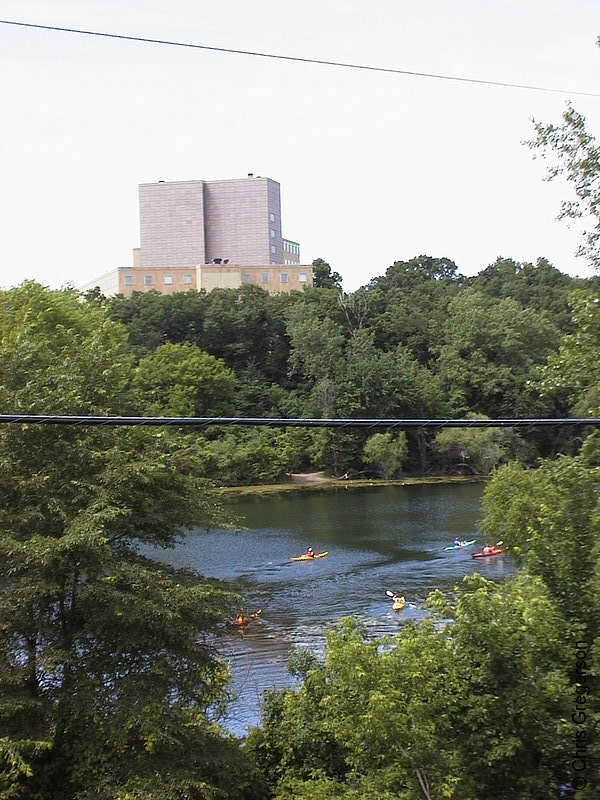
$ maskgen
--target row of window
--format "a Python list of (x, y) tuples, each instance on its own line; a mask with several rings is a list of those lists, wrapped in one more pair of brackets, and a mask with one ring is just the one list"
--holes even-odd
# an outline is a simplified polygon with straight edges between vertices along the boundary
[(283, 241), (283, 248), (285, 252), (293, 253), (299, 256), (299, 245), (288, 241)]
[[(169, 275), (163, 275), (163, 283), (166, 285), (173, 285), (173, 276)], [(144, 275), (144, 285), (148, 286), (153, 284), (154, 280), (152, 275)], [(127, 286), (132, 286), (134, 281), (132, 275), (126, 275), (124, 278), (124, 284)], [(183, 284), (190, 285), (193, 283), (192, 275), (187, 275), (187, 274), (183, 276)]]
[[(154, 280), (152, 275), (144, 275), (144, 285), (148, 286), (153, 285)], [(169, 275), (163, 275), (163, 283), (166, 285), (173, 285), (173, 276)], [(250, 273), (242, 273), (242, 284), (249, 284), (251, 281)], [(133, 275), (126, 275), (123, 283), (127, 286), (133, 286)], [(189, 285), (193, 284), (192, 275), (183, 275), (183, 284)], [(265, 284), (270, 282), (270, 277), (269, 273), (261, 273), (261, 283)], [(307, 283), (307, 273), (298, 273), (298, 281), (301, 283)], [(281, 283), (288, 283), (288, 273), (282, 272), (279, 277)]]
[[(250, 273), (246, 273), (242, 272), (242, 284), (249, 284), (251, 281), (251, 277)], [(261, 283), (265, 284), (270, 282), (270, 273), (261, 273)], [(280, 283), (288, 283), (288, 273), (284, 272), (279, 274)], [(307, 283), (307, 273), (298, 273), (298, 281), (301, 283)]]

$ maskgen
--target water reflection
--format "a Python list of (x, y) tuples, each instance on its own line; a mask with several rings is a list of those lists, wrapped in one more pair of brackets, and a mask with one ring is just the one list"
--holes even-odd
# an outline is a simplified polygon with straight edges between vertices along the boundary
[[(427, 485), (262, 496), (231, 501), (236, 513), (244, 518), (247, 530), (237, 533), (226, 531), (191, 531), (181, 546), (160, 556), (172, 565), (193, 568), (204, 576), (237, 581), (243, 588), (248, 613), (262, 606), (262, 618), (218, 642), (220, 653), (231, 662), (236, 696), (226, 723), (238, 736), (259, 720), (260, 698), (264, 689), (289, 685), (287, 662), (291, 646), (300, 646), (322, 651), (324, 630), (345, 615), (359, 616), (373, 636), (393, 633), (408, 619), (420, 619), (426, 612), (420, 607), (429, 592), (437, 587), (447, 592), (467, 574), (476, 571), (493, 580), (504, 578), (514, 570), (507, 556), (473, 560), (469, 555), (475, 548), (445, 552), (443, 548), (457, 537), (485, 542), (477, 530), (482, 491), (481, 484)], [(291, 562), (289, 557), (305, 552), (308, 546), (329, 551), (327, 558), (309, 562)], [(402, 612), (393, 612), (385, 590), (400, 591), (409, 603)]]

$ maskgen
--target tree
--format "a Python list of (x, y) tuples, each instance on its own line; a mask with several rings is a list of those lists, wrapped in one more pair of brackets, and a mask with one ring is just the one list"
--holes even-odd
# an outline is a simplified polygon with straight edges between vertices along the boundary
[(522, 575), (504, 584), (493, 584), (476, 575), (467, 578), (450, 603), (438, 591), (429, 597), (435, 619), (404, 627), (396, 639), (385, 644), (369, 641), (358, 623), (346, 619), (328, 636), (324, 662), (302, 653), (290, 665), (301, 684), (300, 690), (288, 689), (268, 696), (261, 728), (250, 736), (249, 747), (278, 800), (336, 797), (345, 800), (388, 798), (411, 800), (434, 798), (492, 800), (503, 798), (553, 800), (557, 785), (568, 773), (570, 745), (561, 718), (569, 702), (562, 638), (564, 627), (541, 580)]
[(600, 269), (600, 150), (594, 137), (586, 131), (586, 119), (569, 105), (563, 114), (563, 124), (559, 126), (551, 124), (545, 125), (534, 120), (537, 138), (526, 143), (534, 150), (541, 150), (542, 158), (546, 158), (550, 154), (556, 156), (557, 161), (548, 171), (546, 179), (550, 181), (562, 174), (574, 187), (576, 200), (563, 202), (558, 219), (587, 219), (591, 227), (583, 231), (584, 240), (577, 250), (577, 255), (587, 258), (596, 269)]
[(308, 380), (311, 386), (323, 379), (333, 379), (343, 355), (344, 335), (341, 325), (327, 314), (327, 310), (311, 302), (302, 302), (291, 306), (286, 312), (286, 324), (291, 348), (289, 366), (290, 372), (296, 372)]
[(166, 343), (147, 356), (141, 359), (136, 369), (133, 381), (134, 390), (138, 393), (140, 406), (144, 413), (152, 415), (181, 416), (227, 416), (231, 411), (236, 383), (234, 374), (222, 362), (189, 343), (179, 344)]
[[(6, 798), (135, 798), (206, 797), (218, 787), (228, 796), (237, 796), (247, 771), (243, 757), (210, 723), (226, 700), (227, 668), (216, 657), (206, 637), (233, 608), (235, 596), (222, 585), (203, 581), (195, 574), (170, 569), (138, 554), (138, 546), (171, 546), (184, 529), (214, 520), (215, 507), (202, 484), (194, 478), (195, 466), (173, 438), (153, 429), (118, 429), (103, 427), (14, 425), (0, 428), (0, 793)], [(18, 413), (117, 414), (131, 403), (128, 391), (133, 362), (124, 328), (107, 319), (98, 304), (81, 304), (73, 291), (50, 292), (33, 283), (0, 294), (0, 406)], [(222, 777), (215, 775), (214, 760), (222, 758), (227, 765)], [(232, 787), (232, 775), (239, 775), (240, 785)]]
[(313, 270), (313, 286), (317, 288), (330, 288), (341, 289), (342, 280), (342, 276), (338, 273), (332, 270), (331, 266), (321, 258), (317, 258), (312, 262)]
[(549, 355), (547, 363), (541, 371), (538, 387), (541, 392), (548, 396), (563, 396), (576, 414), (583, 416), (597, 416), (600, 412), (600, 364), (598, 358), (600, 346), (600, 299), (597, 294), (574, 292), (570, 298), (574, 330), (562, 338), (558, 351)]
[(570, 293), (581, 284), (586, 282), (563, 273), (554, 267), (545, 258), (539, 258), (535, 264), (516, 262), (512, 259), (499, 258), (469, 281), (475, 290), (499, 299), (510, 297), (518, 302), (522, 308), (530, 308), (547, 315), (561, 331), (569, 332), (572, 327), (568, 297)]
[[(527, 461), (527, 448), (522, 438), (512, 429), (504, 429), (466, 427), (462, 428), (445, 428), (435, 435), (434, 448), (441, 457), (445, 471), (470, 472), (477, 474), (488, 474), (501, 463), (518, 454), (521, 461)], [(467, 419), (487, 419), (482, 415), (468, 413)]]
[(363, 451), (363, 458), (366, 463), (375, 465), (383, 478), (387, 479), (393, 476), (401, 466), (408, 453), (408, 445), (405, 433), (400, 431), (395, 437), (390, 432), (373, 434), (366, 442)]
[(454, 413), (462, 415), (472, 411), (492, 417), (513, 417), (521, 415), (535, 415), (534, 409), (542, 410), (545, 405), (533, 393), (532, 384), (538, 376), (539, 368), (558, 344), (559, 334), (555, 326), (543, 316), (531, 309), (522, 309), (511, 297), (497, 301), (472, 289), (464, 289), (449, 304), (445, 335), (445, 344), (441, 347), (436, 367), (444, 390), (448, 396)]
[(373, 331), (378, 349), (390, 350), (400, 344), (405, 348), (424, 366), (431, 367), (443, 342), (443, 333), (448, 317), (448, 304), (461, 289), (464, 280), (457, 274), (455, 263), (445, 259), (435, 259), (423, 256), (406, 262), (397, 262), (388, 269), (385, 276), (372, 280), (368, 287), (369, 313), (368, 328)]
[(596, 522), (600, 509), (597, 490), (600, 477), (600, 469), (587, 463), (585, 457), (562, 456), (555, 461), (544, 460), (538, 470), (530, 471), (515, 463), (502, 466), (486, 489), (483, 502), (484, 516), (482, 525), (490, 539), (502, 539), (510, 549), (517, 564), (525, 566), (528, 572), (542, 578), (566, 618), (581, 624), (597, 617), (600, 606), (589, 585), (594, 573), (594, 563), (598, 556)]
[(387, 291), (393, 288), (407, 289), (429, 281), (456, 282), (460, 283), (463, 279), (457, 272), (457, 266), (453, 261), (444, 257), (439, 258), (425, 255), (421, 255), (406, 261), (397, 261), (387, 269), (385, 276), (373, 279), (369, 284), (369, 288), (378, 288)]

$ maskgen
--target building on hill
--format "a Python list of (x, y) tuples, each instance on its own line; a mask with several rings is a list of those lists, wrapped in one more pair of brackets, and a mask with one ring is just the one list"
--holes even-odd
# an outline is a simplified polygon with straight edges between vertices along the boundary
[(135, 249), (132, 268), (118, 267), (78, 288), (83, 292), (96, 287), (106, 296), (154, 290), (164, 294), (195, 289), (234, 288), (246, 284), (257, 284), (271, 293), (300, 289), (312, 284), (312, 267), (300, 264), (300, 248), (298, 243), (281, 236), (280, 185), (271, 179), (248, 174), (247, 178), (239, 180), (163, 182), (139, 185), (140, 233), (140, 247)]

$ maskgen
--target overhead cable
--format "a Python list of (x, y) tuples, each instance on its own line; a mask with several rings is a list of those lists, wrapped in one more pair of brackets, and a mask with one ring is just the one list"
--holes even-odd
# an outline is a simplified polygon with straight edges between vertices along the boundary
[(573, 426), (578, 427), (587, 426), (600, 427), (600, 418), (513, 418), (491, 419), (431, 419), (411, 418), (404, 419), (320, 418), (259, 418), (237, 417), (170, 417), (122, 416), (54, 415), (0, 414), (0, 424), (70, 425), (79, 426), (109, 426), (188, 427), (202, 428), (212, 426), (243, 426), (283, 428), (300, 427), (309, 428), (380, 429), (467, 428), (517, 428)]
[(509, 88), (593, 97), (600, 97), (598, 93), (561, 89), (553, 87), (515, 83), (423, 72), (328, 60), (221, 47), (184, 42), (79, 29), (22, 22), (10, 20), (0, 20), (0, 24), (43, 30), (53, 31), (145, 43), (256, 57), (294, 62), (401, 75)]

